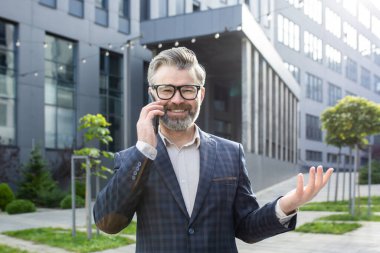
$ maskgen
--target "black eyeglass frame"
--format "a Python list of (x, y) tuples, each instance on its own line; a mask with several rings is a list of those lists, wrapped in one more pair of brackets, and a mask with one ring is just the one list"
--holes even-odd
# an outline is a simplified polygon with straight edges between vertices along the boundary
[[(162, 100), (168, 100), (172, 99), (175, 95), (178, 90), (180, 94), (183, 99), (188, 100), (194, 100), (197, 98), (199, 91), (201, 87), (201, 85), (192, 85), (190, 84), (177, 86), (170, 84), (164, 84), (154, 85), (155, 84), (151, 85), (151, 88), (156, 91), (157, 96)], [(162, 86), (171, 87), (175, 90), (170, 98), (161, 98), (158, 93), (158, 88)], [(181, 91), (181, 88), (186, 87), (190, 87), (188, 86), (197, 88), (196, 89), (196, 94), (194, 98), (190, 99), (184, 97)]]

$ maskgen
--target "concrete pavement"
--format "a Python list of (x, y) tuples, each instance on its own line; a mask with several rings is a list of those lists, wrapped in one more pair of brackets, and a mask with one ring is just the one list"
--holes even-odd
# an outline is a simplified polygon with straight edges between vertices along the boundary
[[(308, 234), (292, 232), (279, 235), (251, 245), (238, 240), (237, 241), (239, 252), (244, 253), (252, 252), (259, 253), (287, 252), (295, 253), (299, 252), (328, 253), (344, 252), (347, 253), (380, 253), (380, 222), (360, 222), (364, 225), (355, 231), (341, 235)], [(14, 215), (8, 215), (4, 213), (0, 213), (0, 232), (37, 227), (58, 227), (71, 228), (71, 210), (38, 209), (38, 212), (34, 213)], [(261, 205), (273, 200), (277, 197), (285, 194), (296, 186), (296, 177), (294, 177), (257, 193), (257, 197)], [(68, 252), (56, 248), (39, 245), (29, 242), (0, 235), (0, 244), (7, 244), (11, 246), (18, 247), (32, 252), (63, 253)], [(316, 218), (330, 214), (327, 212), (299, 212), (297, 227)], [(329, 194), (327, 185), (313, 201), (326, 201), (328, 194), (330, 200), (334, 198), (335, 186), (335, 174), (331, 181)], [(132, 245), (124, 247), (102, 251), (102, 253), (131, 253), (135, 251), (135, 245)], [(76, 213), (77, 226), (81, 227), (85, 226), (85, 209), (78, 209)], [(340, 174), (339, 189), (338, 195), (340, 200), (342, 195), (343, 181), (343, 174)], [(380, 185), (376, 185), (372, 187), (372, 195), (380, 195)], [(362, 197), (368, 193), (366, 186), (361, 186), (359, 191)], [(348, 189), (347, 177), (346, 175), (346, 183), (345, 188)]]

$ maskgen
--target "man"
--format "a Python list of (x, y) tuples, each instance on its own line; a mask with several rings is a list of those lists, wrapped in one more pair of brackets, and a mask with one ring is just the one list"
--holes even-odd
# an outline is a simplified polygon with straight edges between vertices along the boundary
[[(137, 216), (137, 235), (136, 252), (180, 253), (185, 252), (210, 253), (237, 252), (235, 237), (249, 243), (253, 243), (271, 236), (295, 229), (297, 208), (311, 199), (325, 185), (334, 170), (330, 168), (324, 176), (322, 167), (311, 168), (308, 185), (304, 187), (302, 174), (298, 175), (296, 189), (282, 197), (260, 208), (252, 192), (246, 169), (243, 149), (240, 144), (205, 133), (195, 125), (205, 93), (205, 70), (199, 65), (194, 53), (190, 50), (182, 47), (163, 51), (151, 61), (148, 72), (149, 92), (156, 101), (142, 108), (137, 125), (138, 141), (136, 145), (115, 155), (115, 174), (99, 195), (94, 208), (94, 216), (96, 224), (100, 229), (108, 233), (116, 233), (128, 226), (136, 212)], [(159, 132), (156, 136), (152, 122), (155, 117), (159, 117)]]

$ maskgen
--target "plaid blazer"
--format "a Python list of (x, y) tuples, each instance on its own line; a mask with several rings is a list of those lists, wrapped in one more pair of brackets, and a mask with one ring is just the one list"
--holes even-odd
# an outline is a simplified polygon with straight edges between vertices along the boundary
[(157, 156), (154, 161), (148, 160), (135, 146), (115, 154), (115, 172), (105, 188), (99, 193), (93, 210), (96, 225), (103, 231), (107, 233), (118, 233), (130, 223), (135, 213), (137, 214), (137, 233), (136, 252), (147, 253), (153, 252), (158, 253), (227, 253), (237, 252), (235, 237), (249, 243), (253, 243), (274, 235), (294, 229), (296, 222), (296, 216), (292, 218), (287, 228), (281, 225), (275, 213), (276, 200), (260, 208), (252, 191), (246, 168), (243, 150), (241, 144), (217, 137), (200, 131), (200, 177), (193, 211), (191, 217), (188, 215), (178, 182), (163, 141), (158, 136)]

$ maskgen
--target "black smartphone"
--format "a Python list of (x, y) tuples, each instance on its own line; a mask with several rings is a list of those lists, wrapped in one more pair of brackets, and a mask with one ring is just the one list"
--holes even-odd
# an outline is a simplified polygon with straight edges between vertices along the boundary
[[(159, 117), (160, 116), (155, 116), (152, 121), (153, 126), (154, 130), (154, 132), (157, 136), (158, 132), (159, 118)], [(149, 92), (150, 103), (155, 101), (154, 96)]]

